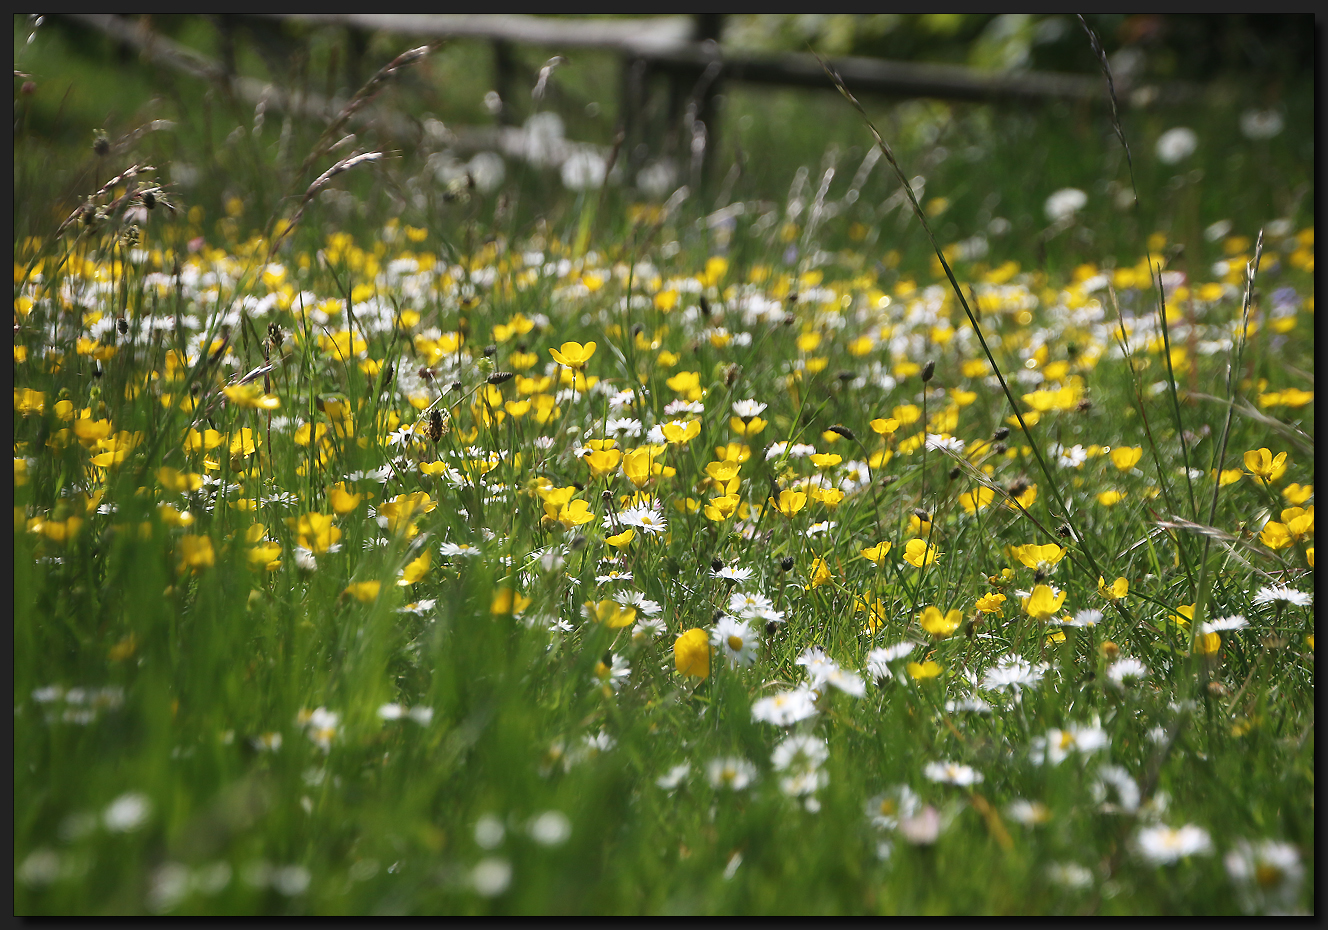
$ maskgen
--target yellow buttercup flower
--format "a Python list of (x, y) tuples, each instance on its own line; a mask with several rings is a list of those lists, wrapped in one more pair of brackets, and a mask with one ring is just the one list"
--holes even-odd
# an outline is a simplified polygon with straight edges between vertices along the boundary
[[(587, 501), (580, 499), (575, 499), (557, 510), (556, 518), (565, 528), (570, 529), (593, 521), (597, 517), (590, 509)], [(546, 512), (550, 509), (546, 503)]]
[(654, 456), (651, 447), (647, 446), (626, 452), (623, 456), (621, 464), (624, 474), (635, 487), (641, 488), (651, 479)]
[(844, 499), (845, 495), (843, 491), (837, 488), (821, 488), (811, 487), (808, 492), (809, 496), (827, 507), (832, 509), (838, 505)]
[(75, 536), (84, 521), (78, 515), (71, 515), (66, 520), (52, 519), (45, 519), (38, 517), (28, 520), (26, 525), (29, 532), (39, 533), (58, 543), (65, 543)]
[(704, 510), (705, 516), (713, 522), (721, 522), (729, 518), (737, 509), (742, 500), (737, 495), (725, 495), (710, 499)]
[(1061, 608), (1066, 596), (1063, 591), (1056, 595), (1048, 585), (1040, 584), (1035, 586), (1029, 597), (1024, 600), (1023, 606), (1026, 613), (1037, 620), (1046, 620)]
[(741, 436), (754, 436), (762, 432), (768, 426), (768, 421), (756, 415), (747, 421), (735, 416), (730, 418), (730, 428), (737, 434)]
[(1188, 629), (1193, 618), (1196, 604), (1181, 605), (1177, 608), (1177, 612), (1170, 617), (1171, 622), (1184, 629)]
[(1117, 577), (1109, 586), (1105, 581), (1104, 577), (1100, 575), (1098, 583), (1098, 591), (1100, 595), (1112, 601), (1118, 600), (1125, 597), (1128, 593), (1129, 587), (1129, 583), (1127, 579), (1123, 577)]
[(888, 608), (883, 600), (877, 599), (870, 603), (860, 598), (855, 598), (855, 611), (866, 611), (868, 615), (866, 627), (866, 632), (875, 633), (886, 623)]
[(312, 512), (287, 521), (295, 529), (298, 536), (298, 545), (316, 554), (328, 552), (333, 545), (337, 544), (342, 534), (341, 530), (334, 525), (334, 516)]
[(906, 668), (909, 675), (916, 680), (924, 680), (936, 677), (941, 674), (942, 668), (938, 663), (933, 660), (928, 660), (922, 663), (914, 661), (908, 662)]
[(624, 607), (609, 599), (605, 599), (597, 602), (586, 602), (585, 606), (588, 616), (592, 619), (614, 629), (631, 625), (636, 619), (636, 607)]
[(377, 598), (381, 587), (381, 582), (377, 580), (371, 580), (351, 584), (343, 592), (363, 603), (371, 603)]
[(423, 579), (430, 569), (431, 561), (431, 552), (427, 547), (419, 557), (407, 564), (402, 571), (401, 577), (397, 581), (398, 586), (404, 586), (416, 583)]
[(958, 609), (953, 609), (944, 614), (935, 606), (928, 606), (924, 611), (919, 623), (925, 632), (939, 639), (947, 637), (957, 629), (962, 620), (962, 611)]
[(197, 568), (215, 565), (215, 555), (210, 536), (186, 535), (179, 538), (179, 548), (181, 559), (181, 567), (190, 567)]
[(875, 564), (879, 565), (889, 552), (892, 546), (891, 542), (881, 541), (874, 546), (860, 550), (862, 556)]
[(966, 513), (973, 514), (985, 508), (993, 501), (995, 493), (991, 488), (982, 487), (960, 496), (959, 501)]
[(1246, 469), (1253, 475), (1266, 481), (1275, 480), (1284, 470), (1284, 464), (1287, 458), (1287, 452), (1281, 452), (1274, 456), (1269, 449), (1265, 448), (1245, 452), (1243, 458)]
[(606, 537), (605, 542), (609, 545), (620, 549), (628, 545), (635, 538), (635, 530), (630, 527), (620, 533)]
[(508, 588), (498, 588), (494, 593), (491, 603), (491, 614), (497, 616), (510, 615), (519, 615), (532, 603), (532, 599)]
[(700, 384), (700, 377), (699, 372), (681, 371), (666, 380), (666, 385), (672, 390), (684, 396), (690, 401), (700, 400), (705, 394)]
[(1012, 510), (1019, 511), (1020, 509), (1027, 510), (1031, 508), (1037, 497), (1037, 486), (1031, 483), (1023, 492), (1017, 495), (1012, 495), (1013, 500), (1006, 502), (1006, 506)]
[(697, 419), (683, 423), (675, 420), (663, 425), (662, 431), (666, 440), (672, 444), (684, 444), (700, 434), (701, 424)]
[(739, 475), (740, 463), (730, 460), (709, 462), (704, 470), (709, 477), (722, 484), (726, 484)]
[(553, 359), (559, 364), (572, 369), (582, 369), (595, 352), (597, 347), (595, 342), (588, 342), (584, 344), (569, 341), (563, 343), (560, 350), (550, 349), (549, 351)]
[(1291, 483), (1282, 489), (1282, 494), (1291, 505), (1299, 505), (1305, 503), (1313, 494), (1313, 485), (1307, 485), (1303, 486), (1297, 483)]
[(1052, 543), (1043, 545), (1033, 544), (1018, 546), (1009, 546), (1008, 553), (1015, 559), (1030, 568), (1043, 570), (1060, 562), (1066, 553), (1066, 549), (1056, 544)]
[(1276, 550), (1289, 547), (1295, 542), (1286, 524), (1273, 521), (1269, 521), (1264, 527), (1260, 534), (1259, 538), (1268, 548)]
[(81, 418), (73, 421), (73, 429), (76, 436), (86, 443), (90, 443), (105, 439), (111, 434), (113, 428), (111, 422), (106, 419), (94, 420)]
[(262, 568), (268, 570), (275, 570), (280, 564), (281, 547), (279, 543), (272, 541), (262, 541), (248, 549), (247, 558), (251, 568)]
[(933, 564), (937, 560), (939, 553), (935, 546), (927, 544), (923, 539), (915, 538), (906, 542), (904, 560), (915, 567), (921, 568)]
[(252, 429), (248, 427), (244, 427), (237, 433), (231, 437), (230, 452), (232, 456), (243, 455), (252, 455), (261, 444), (261, 440), (257, 437)]
[(414, 516), (428, 513), (436, 509), (437, 504), (426, 491), (400, 494), (391, 501), (384, 502), (379, 511), (380, 515), (388, 518), (388, 529), (395, 533), (414, 534), (412, 520)]
[(1115, 447), (1110, 454), (1110, 458), (1114, 466), (1122, 472), (1129, 472), (1140, 460), (1143, 453), (1142, 447)]
[(678, 672), (686, 676), (703, 679), (709, 676), (711, 649), (708, 635), (703, 629), (693, 628), (679, 636), (674, 645), (675, 666)]
[(780, 492), (778, 502), (771, 499), (779, 513), (791, 517), (804, 507), (808, 496), (803, 491), (785, 490)]
[(329, 500), (334, 510), (338, 514), (343, 515), (352, 511), (357, 507), (363, 498), (363, 494), (352, 494), (345, 489), (344, 481), (329, 489)]
[(173, 468), (163, 466), (157, 470), (158, 481), (164, 489), (174, 492), (180, 493), (196, 491), (203, 486), (203, 476), (198, 474), (181, 472)]
[(609, 450), (593, 450), (582, 457), (590, 469), (592, 477), (597, 478), (611, 473), (616, 470), (622, 458), (622, 453), (614, 448)]
[(276, 395), (265, 393), (260, 385), (256, 381), (245, 384), (240, 384), (223, 387), (222, 392), (230, 402), (240, 407), (250, 409), (275, 410), (281, 407), (280, 399)]

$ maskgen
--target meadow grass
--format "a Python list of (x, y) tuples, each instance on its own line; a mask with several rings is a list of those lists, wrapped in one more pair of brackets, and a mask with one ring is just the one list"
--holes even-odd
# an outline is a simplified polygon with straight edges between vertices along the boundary
[[(108, 157), (75, 212), (24, 202), (15, 249), (15, 906), (18, 913), (1249, 913), (1313, 911), (1313, 233), (1293, 196), (1257, 226), (1195, 236), (1204, 187), (1180, 174), (1175, 214), (1124, 212), (1094, 236), (1076, 208), (1033, 235), (977, 246), (963, 223), (996, 205), (970, 202), (947, 231), (948, 194), (929, 181), (915, 213), (886, 163), (844, 191), (872, 142), (861, 122), (858, 161), (845, 169), (831, 150), (787, 194), (732, 186), (744, 210), (720, 215), (696, 194), (636, 202), (588, 188), (541, 213), (528, 203), (543, 178), (520, 175), (492, 194), (458, 181), (404, 212), (391, 209), (390, 160), (332, 152), (299, 177), (297, 150), (251, 200), (224, 171), (199, 191), (222, 215), (178, 200), (159, 169), (130, 152)], [(922, 229), (926, 217), (960, 288), (952, 288)], [(1108, 156), (1099, 120), (1084, 172)], [(853, 212), (870, 189), (897, 203)]]

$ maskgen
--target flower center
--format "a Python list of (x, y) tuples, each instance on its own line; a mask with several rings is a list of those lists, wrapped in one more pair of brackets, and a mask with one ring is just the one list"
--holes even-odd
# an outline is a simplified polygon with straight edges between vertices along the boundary
[(1255, 871), (1255, 878), (1259, 885), (1265, 888), (1273, 887), (1280, 883), (1282, 876), (1281, 870), (1275, 866), (1267, 864), (1260, 864)]

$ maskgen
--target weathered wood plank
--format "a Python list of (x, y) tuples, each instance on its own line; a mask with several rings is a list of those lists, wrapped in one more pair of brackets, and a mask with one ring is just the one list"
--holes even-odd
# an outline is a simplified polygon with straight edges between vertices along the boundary
[(693, 40), (694, 20), (688, 16), (646, 17), (628, 20), (558, 19), (516, 14), (444, 14), (300, 13), (261, 15), (316, 24), (344, 26), (371, 31), (382, 31), (428, 37), (466, 37), (563, 48), (601, 48), (629, 54), (658, 54), (684, 48)]
[[(656, 71), (703, 71), (713, 60), (722, 63), (719, 80), (834, 89), (815, 56), (807, 53), (756, 53), (726, 50), (713, 43), (696, 43), (696, 18), (683, 16), (650, 17), (628, 20), (580, 20), (493, 14), (328, 14), (262, 14), (278, 18), (429, 37), (454, 36), (566, 48), (598, 48), (615, 51), (631, 59), (646, 60)], [(1106, 103), (1101, 76), (1035, 71), (995, 72), (964, 66), (843, 56), (829, 62), (855, 93), (977, 101), (1042, 101), (1059, 99)], [(1154, 97), (1172, 100), (1191, 98), (1199, 91), (1195, 85), (1173, 82), (1158, 88)], [(1118, 86), (1122, 98), (1132, 89)]]

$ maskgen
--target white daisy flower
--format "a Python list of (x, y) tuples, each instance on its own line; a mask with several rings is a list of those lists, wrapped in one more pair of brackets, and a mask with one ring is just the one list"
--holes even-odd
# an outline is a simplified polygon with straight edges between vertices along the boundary
[[(829, 782), (828, 774), (824, 771), (819, 769), (806, 769), (781, 778), (779, 782), (780, 788), (783, 793), (791, 797), (803, 797), (813, 794)], [(820, 806), (807, 808), (813, 812)]]
[(909, 642), (903, 642), (893, 645), (874, 649), (869, 652), (867, 658), (867, 671), (873, 677), (879, 679), (885, 679), (896, 673), (891, 669), (890, 665), (908, 656), (914, 649), (916, 644)]
[(703, 414), (705, 411), (704, 404), (698, 401), (693, 402), (677, 399), (665, 406), (664, 413), (667, 416), (674, 416), (680, 413)]
[(821, 647), (813, 646), (807, 648), (797, 659), (796, 664), (806, 667), (810, 685), (814, 688), (825, 680), (830, 671), (839, 667), (825, 652)]
[(1067, 617), (1061, 619), (1057, 621), (1060, 625), (1072, 628), (1087, 628), (1096, 626), (1104, 618), (1100, 610), (1088, 608), (1078, 612), (1072, 619)]
[(1088, 199), (1086, 193), (1076, 188), (1065, 188), (1057, 191), (1048, 197), (1044, 205), (1044, 211), (1048, 219), (1053, 223), (1067, 219), (1075, 214), (1086, 205)]
[(673, 767), (664, 775), (656, 779), (656, 784), (661, 788), (667, 791), (674, 791), (690, 773), (691, 767), (689, 763), (683, 762)]
[(660, 636), (667, 632), (667, 628), (663, 619), (658, 617), (644, 617), (636, 622), (632, 629), (632, 634), (634, 638), (638, 636)]
[(1036, 764), (1048, 763), (1055, 766), (1067, 757), (1070, 752), (1076, 752), (1083, 756), (1110, 746), (1110, 736), (1095, 722), (1091, 724), (1069, 724), (1065, 729), (1053, 728), (1045, 736), (1033, 739), (1030, 749), (1030, 759)]
[[(1137, 784), (1124, 767), (1107, 764), (1099, 767), (1097, 780), (1090, 789), (1095, 801), (1103, 805), (1102, 809), (1107, 812), (1120, 812), (1131, 814), (1137, 811), (1141, 800), (1141, 793)], [(1118, 803), (1105, 803), (1113, 790)]]
[(843, 669), (837, 665), (825, 672), (823, 679), (825, 683), (853, 697), (859, 698), (865, 696), (865, 683), (861, 676), (854, 672)]
[(1047, 869), (1047, 876), (1054, 883), (1070, 889), (1084, 889), (1092, 886), (1095, 877), (1091, 870), (1077, 863), (1068, 862), (1066, 863), (1051, 863)]
[(912, 818), (921, 810), (922, 802), (918, 795), (906, 785), (901, 785), (893, 789), (870, 799), (866, 805), (867, 816), (874, 827), (885, 830), (892, 830), (896, 828), (901, 818)]
[(1137, 681), (1147, 677), (1149, 671), (1147, 666), (1141, 661), (1132, 657), (1121, 657), (1108, 668), (1108, 675), (1113, 681), (1122, 684), (1128, 681)]
[(1280, 601), (1297, 606), (1308, 606), (1312, 601), (1312, 595), (1296, 590), (1284, 585), (1271, 585), (1263, 587), (1257, 592), (1252, 601), (1257, 607)]
[(667, 529), (667, 522), (664, 517), (662, 507), (657, 499), (650, 499), (627, 509), (621, 512), (618, 519), (621, 524), (635, 528), (648, 535), (660, 535)]
[(997, 691), (1011, 690), (1018, 695), (1023, 687), (1033, 688), (1037, 685), (1049, 667), (1046, 663), (1032, 664), (1022, 657), (1011, 655), (1005, 657), (995, 666), (987, 671), (983, 678), (981, 686), (984, 690)]
[(946, 706), (947, 712), (952, 713), (968, 712), (977, 713), (990, 713), (992, 709), (991, 705), (980, 698), (974, 697), (957, 701), (953, 700), (947, 701)]
[(757, 776), (757, 771), (754, 765), (742, 757), (722, 757), (712, 760), (707, 767), (707, 777), (713, 787), (735, 790), (742, 790), (751, 784)]
[(479, 548), (468, 543), (455, 543), (445, 542), (440, 545), (440, 552), (445, 557), (474, 557), (482, 554)]
[(622, 592), (618, 597), (618, 602), (623, 606), (631, 606), (636, 608), (639, 614), (652, 618), (658, 616), (662, 610), (662, 606), (657, 602), (647, 598), (639, 591)]
[(925, 447), (929, 450), (937, 450), (951, 452), (959, 455), (963, 452), (965, 445), (964, 441), (947, 434), (927, 434), (925, 441)]
[(600, 672), (600, 668), (604, 663), (598, 663), (596, 669), (596, 676), (592, 679), (592, 684), (597, 686), (606, 682), (614, 692), (618, 691), (630, 676), (631, 668), (629, 661), (620, 655), (616, 654), (612, 656), (610, 665)]
[(802, 687), (757, 700), (752, 706), (752, 717), (754, 721), (769, 723), (779, 726), (789, 726), (816, 714), (815, 695), (809, 688)]
[(1051, 813), (1045, 804), (1038, 801), (1031, 801), (1024, 799), (1014, 799), (1006, 808), (1006, 816), (1026, 827), (1031, 827), (1050, 821)]
[(1058, 466), (1064, 468), (1078, 468), (1083, 465), (1087, 458), (1087, 450), (1079, 443), (1068, 449), (1057, 443), (1052, 443), (1051, 450), (1056, 457)]
[(758, 637), (747, 622), (725, 615), (719, 619), (711, 635), (712, 641), (729, 660), (730, 665), (745, 667), (755, 663)]
[(757, 401), (753, 399), (748, 399), (732, 403), (733, 414), (739, 418), (748, 419), (759, 415), (766, 409), (768, 405)]
[(772, 753), (771, 761), (774, 769), (781, 772), (790, 771), (794, 772), (818, 769), (828, 758), (828, 748), (824, 739), (807, 734), (794, 734), (787, 737), (776, 746)]
[(612, 435), (621, 434), (632, 438), (639, 437), (643, 430), (641, 421), (634, 418), (609, 418), (606, 423), (605, 428), (607, 434)]
[(1223, 858), (1227, 872), (1237, 886), (1242, 908), (1248, 912), (1287, 912), (1298, 906), (1304, 870), (1297, 848), (1291, 844), (1270, 840), (1253, 843), (1243, 839)]
[(983, 782), (983, 775), (970, 766), (952, 762), (931, 762), (924, 767), (924, 776), (934, 782), (966, 786)]
[(1188, 127), (1175, 127), (1163, 133), (1157, 140), (1155, 147), (1155, 152), (1159, 160), (1168, 165), (1176, 164), (1185, 159), (1195, 151), (1198, 145), (1198, 138), (1196, 133)]
[(1172, 828), (1165, 825), (1143, 827), (1135, 836), (1135, 851), (1144, 859), (1154, 865), (1171, 864), (1189, 855), (1206, 855), (1212, 853), (1212, 842), (1207, 831), (1195, 825), (1186, 825), (1179, 828)]
[(767, 597), (758, 593), (747, 593), (735, 591), (730, 594), (727, 608), (728, 612), (738, 617), (749, 619), (760, 616), (762, 612), (773, 608), (773, 602)]

